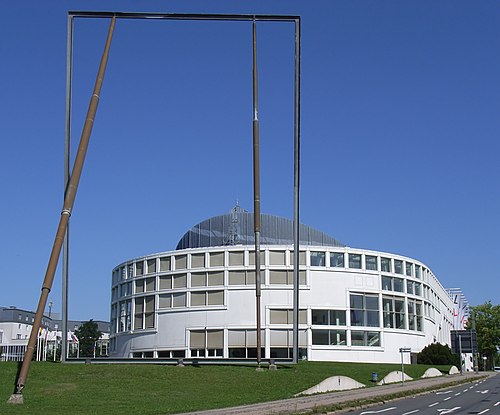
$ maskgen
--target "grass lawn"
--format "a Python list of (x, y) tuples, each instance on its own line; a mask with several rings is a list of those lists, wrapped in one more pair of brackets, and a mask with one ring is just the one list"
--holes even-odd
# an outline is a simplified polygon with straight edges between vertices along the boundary
[[(14, 390), (17, 364), (12, 362), (0, 362), (0, 414), (149, 414), (168, 414), (232, 406), (289, 398), (331, 376), (338, 375), (348, 376), (371, 387), (372, 372), (377, 372), (380, 379), (393, 370), (400, 370), (400, 365), (321, 362), (301, 362), (297, 365), (281, 366), (275, 371), (256, 372), (255, 367), (237, 366), (189, 366), (181, 367), (161, 365), (109, 364), (63, 364), (33, 361), (23, 394), (25, 404), (15, 405), (5, 403)], [(429, 366), (423, 365), (405, 365), (405, 372), (413, 378), (420, 377)], [(437, 367), (446, 372), (449, 367)]]

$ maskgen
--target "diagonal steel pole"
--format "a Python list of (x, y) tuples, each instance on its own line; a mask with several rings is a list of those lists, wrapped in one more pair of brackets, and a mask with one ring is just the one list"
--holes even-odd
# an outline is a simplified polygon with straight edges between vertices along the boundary
[(72, 172), (66, 193), (59, 223), (41, 291), (40, 299), (38, 305), (32, 330), (30, 336), (27, 349), (24, 356), (22, 366), (16, 384), (16, 392), (8, 401), (12, 403), (22, 403), (22, 391), (24, 387), (33, 355), (37, 338), (48, 296), (51, 289), (66, 231), (76, 195), (77, 190), (82, 171), (85, 158), (96, 113), (104, 75), (108, 59), (110, 46), (115, 25), (116, 18), (113, 16), (111, 21), (103, 54), (101, 60), (93, 93), (90, 102), (88, 111), (76, 156)]

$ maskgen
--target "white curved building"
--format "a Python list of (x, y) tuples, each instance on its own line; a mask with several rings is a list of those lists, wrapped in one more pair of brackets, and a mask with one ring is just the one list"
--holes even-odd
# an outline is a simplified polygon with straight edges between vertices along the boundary
[[(229, 213), (209, 219), (195, 226), (183, 236), (175, 250), (129, 260), (117, 266), (112, 275), (111, 332), (110, 355), (116, 357), (178, 358), (256, 358), (255, 285), (253, 215), (237, 207)], [(453, 301), (426, 264), (415, 259), (393, 254), (347, 247), (322, 232), (300, 225), (300, 270), (299, 344), (301, 356), (310, 360), (325, 361), (386, 362), (401, 362), (400, 347), (411, 348), (413, 355), (432, 342), (450, 343), (450, 332), (453, 328)], [(293, 257), (292, 220), (261, 214), (262, 358), (290, 358), (292, 353)]]

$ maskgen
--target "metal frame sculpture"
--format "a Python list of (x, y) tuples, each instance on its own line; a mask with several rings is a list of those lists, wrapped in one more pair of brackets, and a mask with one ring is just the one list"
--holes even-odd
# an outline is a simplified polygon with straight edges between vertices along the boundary
[[(253, 38), (253, 157), (254, 203), (255, 259), (256, 273), (256, 323), (257, 345), (257, 363), (259, 368), (261, 363), (261, 307), (260, 302), (261, 290), (260, 267), (260, 179), (258, 106), (256, 21), (295, 22), (295, 66), (294, 89), (294, 238), (293, 329), (293, 363), (298, 362), (299, 260), (299, 213), (300, 155), (300, 16), (270, 15), (223, 14), (192, 14), (117, 12), (93, 12), (69, 11), (68, 17), (66, 86), (66, 112), (64, 172), (65, 179), (64, 202), (60, 220), (43, 283), (33, 326), (25, 355), (16, 382), (16, 391), (7, 402), (14, 403), (23, 403), (22, 391), (25, 385), (34, 351), (38, 333), (60, 255), (62, 250), (63, 254), (62, 273), (62, 344), (61, 361), (66, 361), (67, 339), (68, 297), (69, 220), (73, 206), (95, 118), (115, 24), (117, 19), (209, 20), (216, 21), (251, 21)], [(72, 85), (73, 31), (75, 18), (109, 18), (111, 21), (92, 96), (72, 171), (70, 175), (71, 107)]]

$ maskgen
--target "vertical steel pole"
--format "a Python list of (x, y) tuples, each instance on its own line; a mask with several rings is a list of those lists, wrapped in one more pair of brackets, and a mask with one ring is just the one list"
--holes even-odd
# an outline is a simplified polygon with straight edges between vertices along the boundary
[(73, 170), (68, 185), (62, 210), (60, 219), (42, 287), (39, 301), (32, 329), (17, 381), (16, 386), (16, 392), (8, 401), (14, 403), (19, 403), (19, 396), (23, 390), (33, 356), (38, 333), (40, 328), (48, 296), (51, 289), (62, 247), (64, 238), (76, 195), (77, 190), (82, 171), (97, 108), (104, 75), (108, 58), (111, 41), (115, 24), (116, 18), (113, 16), (109, 29), (105, 47), (101, 60), (93, 93), (91, 99), (74, 164)]
[(294, 230), (294, 269), (293, 308), (293, 362), (297, 364), (299, 356), (299, 335), (298, 331), (299, 319), (299, 277), (300, 235), (299, 206), (300, 170), (300, 19), (295, 20), (295, 79), (294, 83), (295, 91), (294, 120)]
[[(66, 192), (70, 176), (70, 155), (71, 133), (71, 108), (72, 86), (73, 34), (73, 16), (68, 16), (67, 43), (66, 81), (66, 110), (65, 133), (64, 162), (64, 197), (66, 196)], [(65, 363), (67, 355), (68, 309), (69, 253), (69, 231), (70, 223), (68, 222), (63, 244), (62, 273), (62, 302), (61, 317), (62, 321), (61, 328), (62, 333), (61, 354), (61, 361)]]
[(261, 229), (260, 216), (260, 168), (259, 145), (258, 103), (258, 89), (256, 35), (256, 23), (254, 19), (252, 27), (253, 29), (253, 168), (254, 190), (254, 221), (255, 243), (255, 263), (256, 285), (256, 335), (257, 357), (257, 364), (261, 365), (261, 280), (260, 257), (260, 233)]

